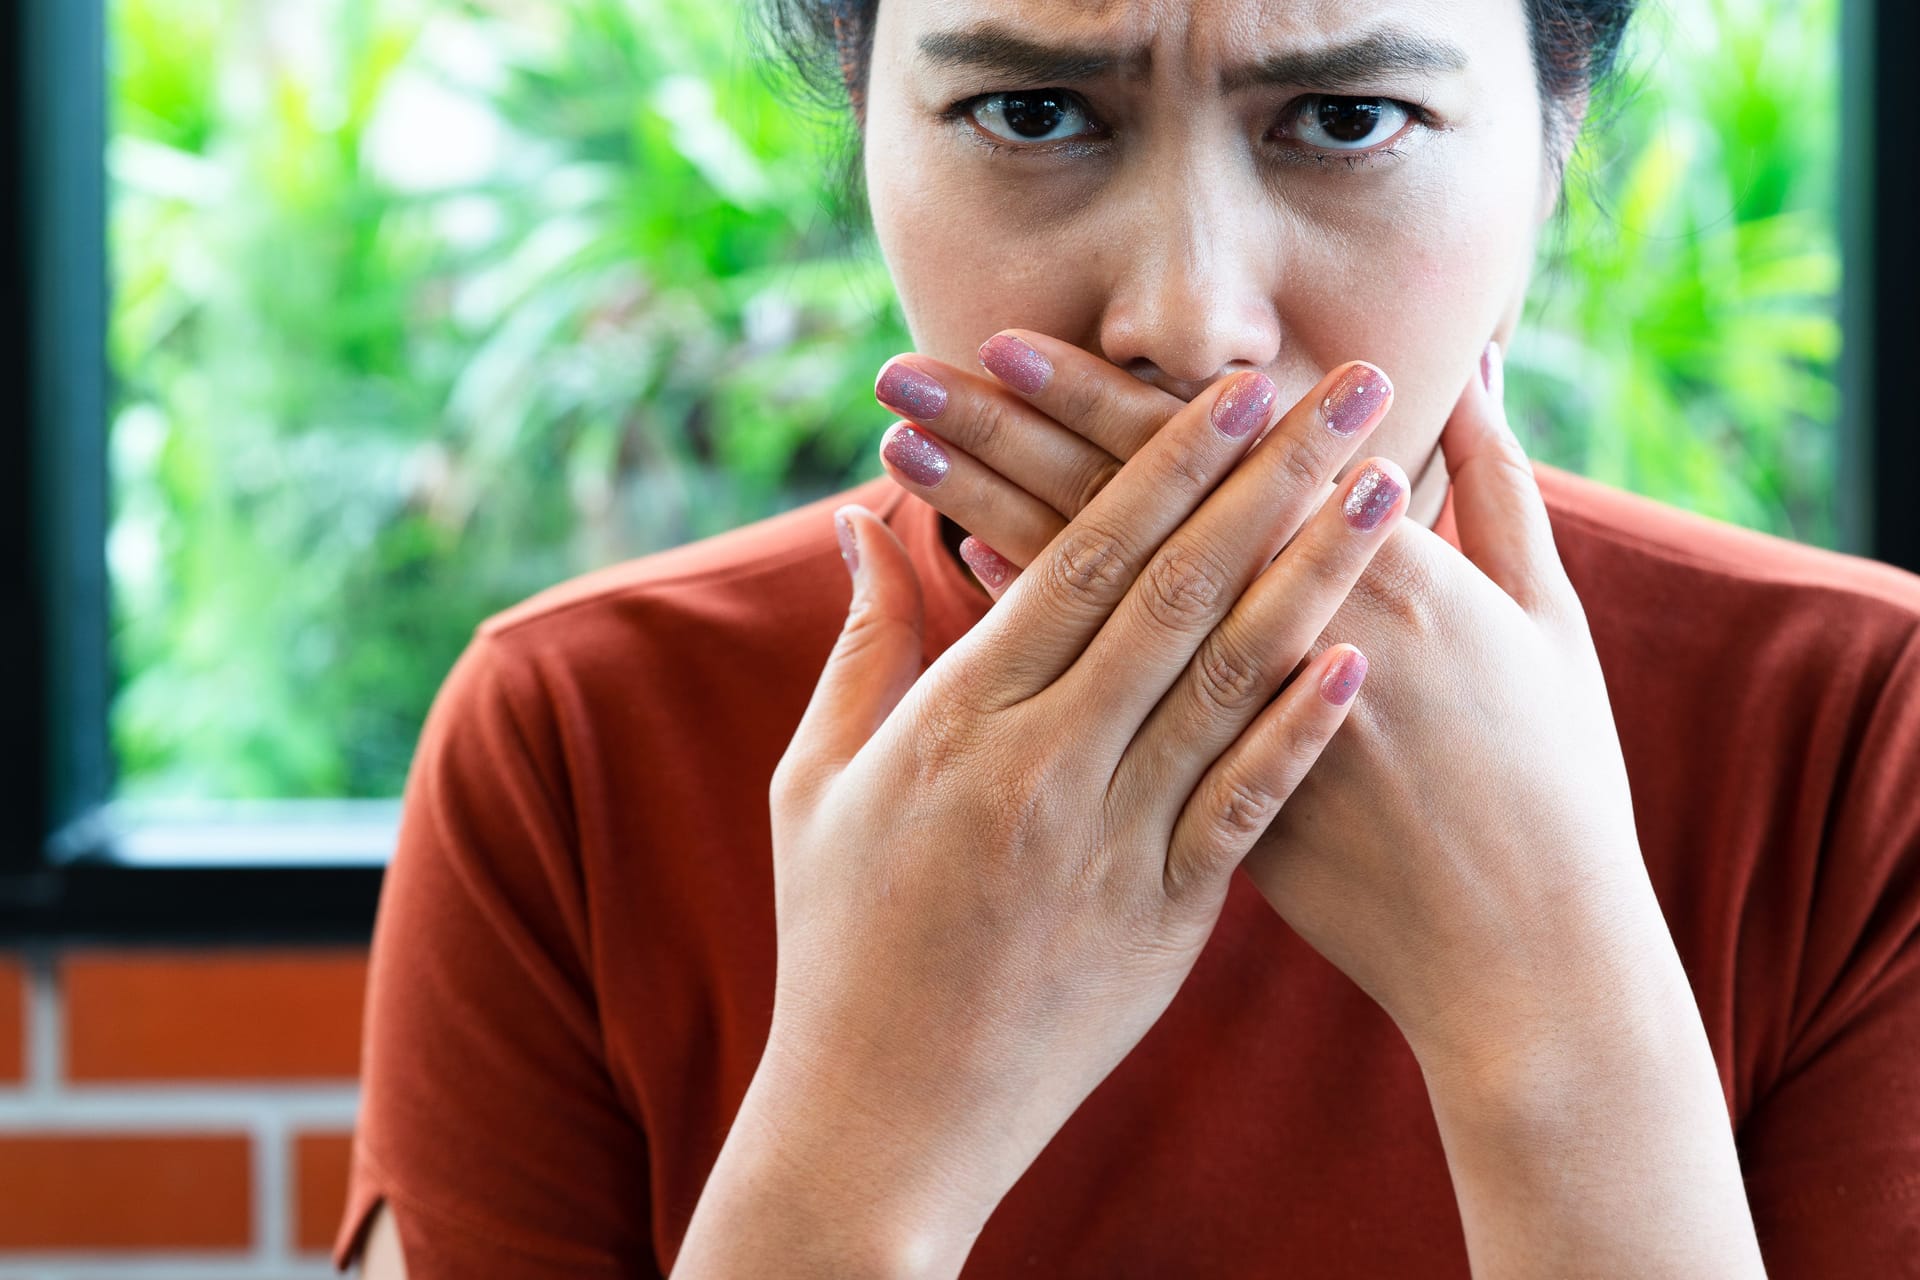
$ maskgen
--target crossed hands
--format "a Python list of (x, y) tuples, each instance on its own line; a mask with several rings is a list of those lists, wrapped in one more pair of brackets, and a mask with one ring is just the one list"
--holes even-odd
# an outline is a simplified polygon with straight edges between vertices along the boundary
[(771, 1039), (742, 1113), (757, 1135), (827, 1185), (845, 1185), (875, 1222), (908, 1223), (932, 1251), (960, 1250), (1056, 1131), (1165, 1010), (1206, 943), (1236, 868), (1243, 868), (1289, 925), (1387, 1010), (1432, 1079), (1495, 1070), (1570, 1009), (1605, 1010), (1672, 947), (1640, 855), (1619, 742), (1582, 607), (1559, 561), (1541, 494), (1502, 408), (1497, 346), (1469, 374), (1442, 435), (1460, 547), (1403, 518), (1408, 480), (1391, 459), (1352, 461), (1393, 400), (1386, 373), (1361, 361), (1338, 366), (1289, 407), (1263, 373), (1234, 373), (1186, 404), (1077, 348), (1036, 333), (1010, 330), (988, 341), (977, 373), (914, 354), (888, 363), (877, 394), (904, 415), (881, 450), (894, 478), (973, 532), (961, 552), (996, 602), (982, 621), (923, 672), (919, 581), (899, 540), (863, 507), (835, 514), (855, 588), (846, 625), (772, 784), (778, 971)]

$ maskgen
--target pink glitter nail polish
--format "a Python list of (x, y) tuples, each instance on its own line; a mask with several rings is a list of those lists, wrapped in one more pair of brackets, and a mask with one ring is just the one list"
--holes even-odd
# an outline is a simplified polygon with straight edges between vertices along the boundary
[(834, 519), (836, 536), (842, 557), (850, 575), (858, 574), (859, 556), (857, 540), (850, 516), (845, 508), (835, 512)]
[(937, 486), (950, 470), (950, 460), (946, 452), (935, 440), (906, 423), (896, 423), (888, 432), (881, 446), (882, 457), (915, 484), (925, 487)]
[(1481, 356), (1481, 372), (1485, 388), (1496, 402), (1502, 400), (1504, 388), (1504, 355), (1497, 341), (1489, 341)]
[(1402, 494), (1402, 487), (1398, 481), (1375, 463), (1369, 462), (1354, 481), (1342, 506), (1342, 513), (1350, 527), (1357, 531), (1366, 532), (1377, 528), (1392, 509)]
[(1227, 437), (1237, 439), (1267, 422), (1277, 396), (1277, 390), (1271, 380), (1259, 372), (1249, 371), (1235, 376), (1224, 388), (1212, 406), (1211, 419), (1216, 428)]
[(1366, 676), (1368, 664), (1364, 655), (1356, 648), (1345, 652), (1328, 671), (1320, 683), (1319, 690), (1324, 700), (1335, 706), (1343, 706), (1354, 697)]
[(1032, 395), (1044, 389), (1054, 373), (1052, 365), (1038, 350), (1015, 336), (1002, 333), (991, 337), (979, 349), (979, 361), (995, 378), (1023, 394)]
[(1323, 400), (1321, 406), (1322, 418), (1329, 429), (1340, 436), (1352, 436), (1368, 425), (1390, 400), (1393, 386), (1383, 371), (1365, 363), (1358, 363), (1351, 367)]
[(1014, 577), (1018, 570), (1015, 565), (976, 537), (970, 535), (963, 539), (959, 547), (959, 553), (962, 559), (991, 591), (998, 592)]
[(875, 396), (882, 404), (905, 417), (924, 421), (938, 416), (947, 406), (948, 392), (941, 383), (929, 375), (894, 359), (884, 368), (876, 384)]

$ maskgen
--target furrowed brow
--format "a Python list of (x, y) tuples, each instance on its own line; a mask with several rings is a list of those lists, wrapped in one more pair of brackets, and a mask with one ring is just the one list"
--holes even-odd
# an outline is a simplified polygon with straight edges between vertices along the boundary
[(963, 67), (997, 78), (1028, 83), (1082, 81), (1117, 72), (1134, 76), (1145, 72), (1148, 56), (1145, 50), (1125, 52), (1080, 46), (1050, 45), (1025, 38), (1003, 27), (987, 24), (959, 31), (938, 32), (922, 37), (918, 47), (923, 58), (936, 65)]
[(1229, 93), (1265, 85), (1308, 85), (1333, 91), (1368, 87), (1382, 75), (1397, 73), (1433, 73), (1461, 71), (1469, 64), (1466, 54), (1458, 46), (1427, 38), (1384, 32), (1325, 49), (1282, 53), (1227, 72), (1222, 79), (1222, 88)]

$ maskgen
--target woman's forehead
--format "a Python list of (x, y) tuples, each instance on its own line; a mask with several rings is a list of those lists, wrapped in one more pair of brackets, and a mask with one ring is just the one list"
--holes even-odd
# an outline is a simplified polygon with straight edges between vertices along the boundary
[(916, 43), (925, 33), (1003, 32), (1037, 42), (1104, 47), (1120, 62), (1146, 65), (1177, 50), (1209, 53), (1215, 57), (1328, 47), (1383, 33), (1465, 42), (1477, 24), (1510, 11), (1515, 21), (1520, 18), (1519, 0), (883, 0), (883, 8), (900, 17)]

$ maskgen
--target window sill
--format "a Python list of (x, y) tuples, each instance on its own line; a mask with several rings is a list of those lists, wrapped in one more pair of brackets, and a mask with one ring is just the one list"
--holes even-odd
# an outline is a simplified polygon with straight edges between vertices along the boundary
[(350, 802), (307, 801), (211, 806), (106, 806), (68, 825), (50, 841), (44, 868), (0, 878), (0, 945), (30, 940), (153, 943), (368, 942), (385, 865), (398, 825), (398, 801)]

